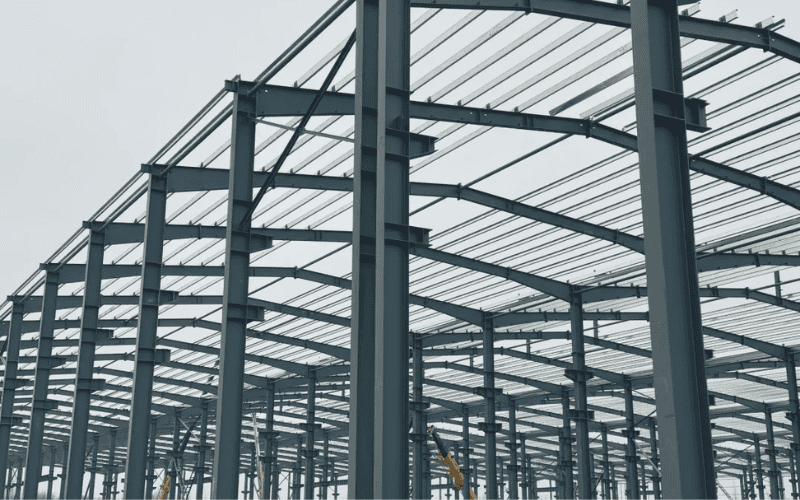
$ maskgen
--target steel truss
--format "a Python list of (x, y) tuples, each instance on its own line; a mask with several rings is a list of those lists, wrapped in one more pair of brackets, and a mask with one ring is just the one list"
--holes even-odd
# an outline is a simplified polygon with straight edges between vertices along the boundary
[[(719, 476), (740, 478), (742, 491), (782, 495), (781, 473), (791, 477), (793, 499), (797, 498), (800, 428), (793, 329), (800, 311), (800, 169), (796, 169), (800, 43), (777, 33), (784, 21), (767, 20), (753, 27), (701, 18), (697, 6), (678, 13), (682, 0), (633, 0), (631, 5), (590, 0), (339, 0), (253, 82), (234, 78), (24, 283), (0, 310), (3, 366), (0, 412), (0, 499), (16, 490), (29, 499), (61, 472), (61, 498), (83, 498), (101, 472), (104, 499), (116, 494), (123, 474), (125, 498), (151, 498), (167, 474), (180, 495), (201, 497), (208, 481), (213, 498), (257, 497), (333, 495), (346, 483), (349, 498), (404, 498), (428, 495), (445, 471), (430, 458), (425, 428), (433, 424), (463, 459), (466, 496), (480, 478), (488, 498), (531, 498), (554, 489), (560, 498), (612, 498), (623, 469), (628, 498), (715, 498)], [(579, 140), (597, 159), (540, 183), (531, 160), (567, 153)], [(463, 165), (463, 151), (485, 152), (510, 137), (525, 138), (524, 154), (503, 165)], [(287, 74), (289, 62), (303, 60), (325, 36), (343, 40), (303, 75)], [(510, 172), (535, 186), (530, 192), (508, 182)], [(596, 85), (579, 89), (587, 79), (622, 67)], [(634, 43), (618, 43), (629, 32)]]

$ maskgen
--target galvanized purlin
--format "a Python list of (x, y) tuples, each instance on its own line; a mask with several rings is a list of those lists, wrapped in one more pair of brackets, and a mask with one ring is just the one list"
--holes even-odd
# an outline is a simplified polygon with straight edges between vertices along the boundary
[(348, 499), (374, 498), (374, 462), (373, 458), (375, 411), (376, 257), (377, 169), (378, 152), (372, 146), (377, 139), (378, 77), (379, 4), (365, 0), (357, 0), (356, 31), (355, 130), (353, 196), (352, 301), (351, 310), (350, 397), (348, 463)]
[(139, 313), (131, 399), (131, 408), (127, 443), (125, 498), (144, 498), (146, 464), (147, 442), (142, 436), (147, 436), (150, 419), (159, 307), (166, 204), (167, 177), (150, 174), (148, 185), (146, 222), (141, 271), (141, 290), (139, 300)]
[(53, 266), (46, 266), (46, 272), (35, 369), (34, 384), (29, 426), (23, 494), (23, 498), (36, 498), (38, 494), (38, 489), (42, 468), (44, 428), (46, 413), (48, 409), (48, 386), (51, 369), (55, 367), (52, 355), (54, 325), (59, 284), (59, 275)]
[(411, 239), (409, 224), (409, 185), (411, 144), (409, 107), (410, 95), (410, 0), (379, 0), (378, 5), (378, 45), (372, 48), (377, 51), (377, 146), (375, 247), (375, 387), (374, 498), (407, 498), (409, 461), (408, 451), (409, 313), (409, 247)]
[[(24, 312), (24, 303), (11, 297), (12, 305), (11, 317), (7, 339), (3, 383), (2, 402), (0, 402), (0, 477), (5, 477), (7, 469), (9, 469), (9, 450), (11, 431), (13, 424), (13, 408), (15, 400), (15, 392), (18, 382), (17, 373)], [(0, 487), (0, 495), (4, 495)]]
[(241, 220), (252, 204), (255, 134), (255, 123), (249, 118), (255, 114), (256, 97), (247, 95), (253, 83), (240, 81), (234, 94), (228, 200), (222, 321), (216, 418), (216, 429), (212, 481), (212, 498), (229, 499), (237, 498), (239, 473), (244, 364), (247, 322), (247, 311), (250, 253), (250, 240), (251, 218)]
[(69, 447), (69, 454), (66, 458), (65, 498), (81, 498), (83, 494), (84, 465), (93, 378), (95, 347), (101, 335), (98, 326), (98, 315), (101, 303), (101, 286), (104, 249), (104, 234), (100, 231), (96, 231), (94, 225), (90, 225), (81, 324), (81, 330), (79, 343)]
[(640, 177), (653, 363), (663, 474), (670, 479), (662, 486), (666, 498), (716, 498), (717, 490), (712, 452), (701, 313), (700, 308), (688, 157), (677, 0), (632, 1), (630, 13), (632, 32)]

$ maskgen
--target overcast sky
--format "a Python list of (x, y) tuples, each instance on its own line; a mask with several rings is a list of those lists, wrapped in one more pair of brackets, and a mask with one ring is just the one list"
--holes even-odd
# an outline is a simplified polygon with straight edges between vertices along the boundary
[[(251, 80), (332, 4), (331, 0), (186, 1), (132, 2), (0, 0), (0, 100), (0, 149), (2, 153), (2, 182), (0, 186), (0, 232), (4, 244), (0, 246), (0, 295), (10, 294), (88, 218), (146, 161), (221, 88), (223, 81), (237, 74)], [(800, 2), (796, 0), (766, 0), (754, 1), (703, 0), (699, 17), (716, 18), (739, 7), (738, 23), (750, 25), (771, 15), (788, 20), (782, 33), (800, 40)]]

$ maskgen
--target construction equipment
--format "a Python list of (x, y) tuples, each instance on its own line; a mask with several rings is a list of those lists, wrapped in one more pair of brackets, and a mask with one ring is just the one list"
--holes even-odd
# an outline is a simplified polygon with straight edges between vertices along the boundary
[(253, 430), (255, 442), (256, 454), (257, 459), (256, 462), (258, 477), (258, 494), (257, 498), (260, 500), (264, 498), (264, 482), (262, 478), (261, 461), (261, 457), (260, 442), (257, 424), (256, 414), (254, 412), (253, 417)]
[(169, 492), (170, 488), (170, 477), (167, 475), (165, 475), (165, 479), (160, 489), (158, 500), (166, 500), (168, 497)]
[[(432, 425), (429, 429), (429, 434), (436, 444), (439, 452), (438, 461), (447, 467), (451, 478), (453, 482), (452, 485), (454, 489), (461, 491), (463, 487), (464, 477), (450, 452), (448, 451), (446, 446), (436, 432), (435, 428)], [(470, 488), (470, 500), (477, 500), (477, 496)]]

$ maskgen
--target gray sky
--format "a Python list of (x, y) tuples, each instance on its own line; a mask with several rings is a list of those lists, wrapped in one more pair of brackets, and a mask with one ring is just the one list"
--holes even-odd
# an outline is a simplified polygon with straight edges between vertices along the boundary
[[(1, 108), (0, 133), (3, 181), (0, 185), (0, 233), (5, 244), (0, 247), (0, 295), (10, 294), (140, 167), (222, 86), (222, 81), (240, 73), (245, 80), (256, 76), (333, 2), (326, 0), (305, 0), (124, 2), (74, 1), (70, 2), (1, 0), (0, 5), (0, 64), (5, 78), (0, 79)], [(700, 17), (715, 18), (739, 6), (739, 23), (750, 25), (771, 15), (788, 20), (782, 33), (800, 40), (800, 3), (796, 0), (772, 0), (748, 1), (708, 0), (702, 1)]]

